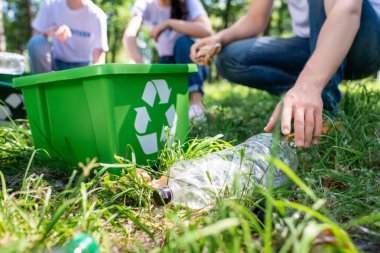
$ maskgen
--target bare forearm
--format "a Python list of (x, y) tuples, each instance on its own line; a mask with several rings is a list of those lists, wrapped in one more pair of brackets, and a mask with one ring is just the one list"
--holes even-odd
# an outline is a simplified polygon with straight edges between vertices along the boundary
[(131, 20), (130, 20), (126, 29), (123, 36), (123, 40), (122, 40), (124, 48), (128, 53), (131, 58), (137, 63), (143, 63), (143, 59), (140, 53), (139, 49), (137, 45), (137, 36), (141, 26), (143, 20), (142, 16), (133, 16)]
[(329, 14), (327, 19), (321, 30), (317, 43), (315, 51), (307, 63), (299, 78), (298, 83), (308, 84), (313, 83), (315, 88), (317, 88), (321, 92), (325, 86), (335, 72), (346, 56), (353, 42), (360, 25), (360, 15), (361, 9), (359, 8), (355, 10), (340, 5), (344, 2), (341, 1), (336, 3)]
[(252, 0), (250, 7), (247, 14), (241, 18), (230, 27), (227, 29), (223, 30), (216, 35), (223, 46), (237, 40), (245, 39), (251, 37), (256, 36), (264, 30), (268, 24), (271, 14), (272, 7), (274, 2), (270, 0)]
[(323, 123), (322, 115), (323, 105), (321, 94), (328, 81), (336, 71), (346, 56), (352, 44), (360, 25), (360, 21), (362, 0), (329, 0), (324, 2), (325, 10), (327, 14), (327, 18), (319, 34), (315, 50), (293, 87), (287, 92), (282, 102), (278, 105), (264, 131), (272, 131), (276, 124), (277, 119), (281, 116), (281, 130), (284, 135), (291, 133), (291, 122), (294, 121), (295, 143), (297, 147), (309, 147), (311, 143), (317, 144), (322, 135)]
[(94, 65), (99, 64), (103, 64), (105, 63), (105, 59), (106, 53), (101, 49), (95, 49), (93, 53), (93, 63)]
[(131, 58), (137, 63), (143, 63), (143, 58), (141, 54), (137, 45), (136, 37), (130, 36), (128, 36), (124, 38), (123, 42), (124, 46), (128, 53)]
[(168, 27), (182, 34), (187, 35), (191, 37), (198, 38), (203, 38), (211, 35), (212, 34), (212, 30), (210, 26), (202, 23), (193, 22), (189, 21), (174, 19), (169, 19), (167, 25)]
[(217, 38), (218, 36), (222, 45), (226, 45), (234, 41), (256, 36), (265, 29), (265, 26), (256, 25), (250, 17), (246, 15), (247, 16), (244, 16), (230, 27), (216, 34)]
[(55, 35), (55, 33), (58, 27), (54, 27), (50, 28), (45, 31), (39, 31), (35, 29), (33, 29), (33, 35), (43, 35), (49, 37)]

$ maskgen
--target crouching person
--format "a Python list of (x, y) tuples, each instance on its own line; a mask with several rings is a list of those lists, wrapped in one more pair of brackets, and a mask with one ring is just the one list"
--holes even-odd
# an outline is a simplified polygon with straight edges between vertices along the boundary
[(54, 70), (62, 70), (97, 64), (105, 63), (105, 52), (108, 51), (107, 32), (107, 16), (103, 11), (90, 0), (42, 0), (37, 15), (32, 24), (33, 34), (27, 45), (29, 53), (32, 73), (42, 73)]

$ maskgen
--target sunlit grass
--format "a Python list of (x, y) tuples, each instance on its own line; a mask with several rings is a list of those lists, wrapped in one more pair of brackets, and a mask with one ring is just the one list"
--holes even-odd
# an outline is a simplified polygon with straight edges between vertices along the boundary
[[(30, 131), (26, 122), (11, 122), (0, 126), (0, 177), (1, 181), (0, 202), (0, 252), (32, 252), (51, 251), (56, 247), (62, 247), (72, 236), (81, 231), (89, 232), (99, 243), (103, 252), (265, 252), (331, 252), (354, 252), (358, 249), (370, 252), (380, 252), (380, 93), (378, 84), (370, 81), (351, 83), (342, 86), (345, 96), (336, 119), (326, 115), (325, 120), (330, 122), (330, 131), (323, 137), (321, 145), (298, 151), (300, 165), (296, 174), (276, 159), (271, 161), (277, 165), (292, 179), (294, 185), (274, 190), (258, 187), (250, 194), (238, 199), (225, 195), (218, 198), (215, 206), (208, 211), (195, 211), (172, 205), (155, 207), (151, 196), (153, 190), (138, 171), (143, 168), (152, 178), (160, 178), (174, 162), (200, 157), (236, 144), (262, 131), (278, 99), (266, 93), (223, 82), (206, 86), (205, 104), (207, 108), (208, 124), (194, 126), (191, 131), (191, 139), (186, 143), (174, 143), (166, 147), (161, 153), (158, 166), (154, 168), (139, 166), (116, 156), (114, 164), (99, 164), (94, 160), (75, 168), (76, 172), (71, 175), (54, 168), (54, 160), (48, 157), (44, 151), (34, 151)], [(124, 168), (124, 173), (119, 176), (108, 174), (107, 168)]]

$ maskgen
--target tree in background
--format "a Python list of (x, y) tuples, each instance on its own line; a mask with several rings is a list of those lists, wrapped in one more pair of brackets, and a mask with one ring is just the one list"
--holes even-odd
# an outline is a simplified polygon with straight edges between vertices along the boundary
[(4, 28), (3, 17), (3, 4), (4, 4), (3, 0), (0, 0), (0, 52), (4, 52), (6, 49), (6, 40)]
[[(5, 4), (4, 5), (1, 13), (3, 17), (3, 21), (5, 33), (5, 38), (8, 46), (6, 49), (10, 52), (17, 52), (21, 53), (25, 50), (27, 42), (31, 36), (32, 32), (31, 23), (38, 9), (41, 0), (8, 0), (0, 2)], [(122, 46), (121, 43), (121, 39), (123, 34), (124, 28), (130, 17), (130, 10), (133, 0), (94, 0), (94, 2), (104, 10), (108, 16), (108, 33), (110, 49), (110, 53), (107, 58), (108, 61), (115, 62), (117, 53), (119, 53)], [(1, 25), (0, 27), (0, 35), (1, 33)]]
[(107, 56), (107, 62), (117, 62), (121, 60), (118, 57), (123, 49), (122, 44), (122, 39), (125, 27), (129, 20), (131, 16), (131, 12), (130, 11), (134, 3), (134, 0), (93, 0), (93, 2), (99, 6), (108, 16), (108, 38), (110, 50)]
[[(1, 32), (1, 24), (0, 27), (0, 42), (1, 46), (6, 45), (2, 41), (6, 41), (7, 51), (21, 53), (25, 52), (26, 44), (32, 33), (31, 23), (38, 8), (40, 0), (8, 0), (4, 1), (0, 0), (0, 8), (3, 3), (2, 15), (5, 34)], [(125, 27), (131, 16), (131, 8), (136, 0), (93, 0), (95, 4), (101, 7), (108, 16), (108, 35), (110, 51), (107, 55), (107, 62), (120, 62), (125, 60), (120, 57), (123, 51), (122, 43), (121, 42)], [(247, 8), (252, 0), (201, 0), (205, 8), (209, 15), (214, 30), (218, 31), (230, 25), (247, 12)], [(271, 21), (264, 34), (267, 35), (274, 35), (279, 36), (291, 33), (290, 17), (286, 6), (287, 0), (276, 0)], [(151, 52), (155, 51), (153, 43), (145, 43), (147, 40), (148, 32), (144, 31), (141, 34), (140, 43), (143, 55), (147, 58), (153, 59), (155, 54)]]
[[(201, 0), (209, 16), (215, 31), (218, 31), (227, 27), (231, 25), (241, 17), (241, 16), (246, 14), (248, 10), (248, 6), (251, 4), (251, 0)], [(290, 17), (289, 13), (287, 9), (287, 0), (275, 0), (271, 21), (264, 33), (266, 35), (271, 35), (280, 36), (284, 34), (289, 34), (291, 31), (291, 24)]]
[(33, 16), (33, 4), (31, 0), (8, 0), (4, 1), (3, 12), (3, 21), (6, 38), (7, 51), (12, 52), (17, 52), (21, 53), (26, 49), (26, 44), (32, 33), (31, 24), (30, 26)]
[(292, 34), (291, 24), (291, 20), (290, 15), (287, 8), (287, 0), (279, 0), (275, 1), (273, 13), (271, 19), (271, 21), (269, 25), (264, 33), (265, 35), (280, 36), (288, 36)]

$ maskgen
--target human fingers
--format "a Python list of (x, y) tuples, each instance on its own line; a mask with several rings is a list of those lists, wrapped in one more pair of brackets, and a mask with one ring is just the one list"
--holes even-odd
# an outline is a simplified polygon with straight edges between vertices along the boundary
[(315, 125), (314, 132), (312, 140), (313, 145), (314, 144), (318, 144), (320, 140), (322, 134), (323, 126), (322, 109), (318, 109), (314, 111), (314, 117)]
[(304, 123), (305, 119), (304, 110), (303, 108), (297, 108), (295, 111), (294, 120), (295, 138), (295, 145), (298, 147), (304, 147), (304, 129), (305, 131)]
[(280, 102), (276, 107), (273, 112), (271, 118), (270, 117), (269, 121), (264, 129), (265, 132), (272, 132), (275, 126), (280, 112), (282, 107), (282, 102)]
[(71, 29), (67, 26), (65, 26), (65, 32), (68, 38), (72, 37)]
[(67, 38), (67, 37), (63, 32), (59, 32), (61, 33), (56, 34), (57, 39), (62, 42), (64, 42)]
[(54, 34), (58, 39), (59, 40), (61, 41), (63, 38), (63, 33), (62, 26), (60, 26), (56, 28), (54, 32)]
[(190, 58), (191, 58), (193, 62), (197, 62), (198, 60), (197, 53), (202, 46), (206, 44), (205, 39), (201, 39), (203, 40), (200, 40), (193, 44), (190, 50)]
[(285, 100), (284, 99), (284, 104), (282, 113), (281, 124), (281, 131), (283, 135), (287, 135), (290, 134), (291, 130), (291, 125), (292, 115), (293, 105)]
[(55, 35), (58, 39), (59, 40), (62, 42), (63, 42), (68, 39), (72, 35), (71, 32), (70, 28), (64, 25), (63, 26), (59, 26), (56, 31), (55, 34)]
[(314, 110), (310, 109), (308, 109), (305, 114), (305, 134), (304, 147), (309, 147), (313, 137), (313, 132), (315, 124), (314, 115)]

